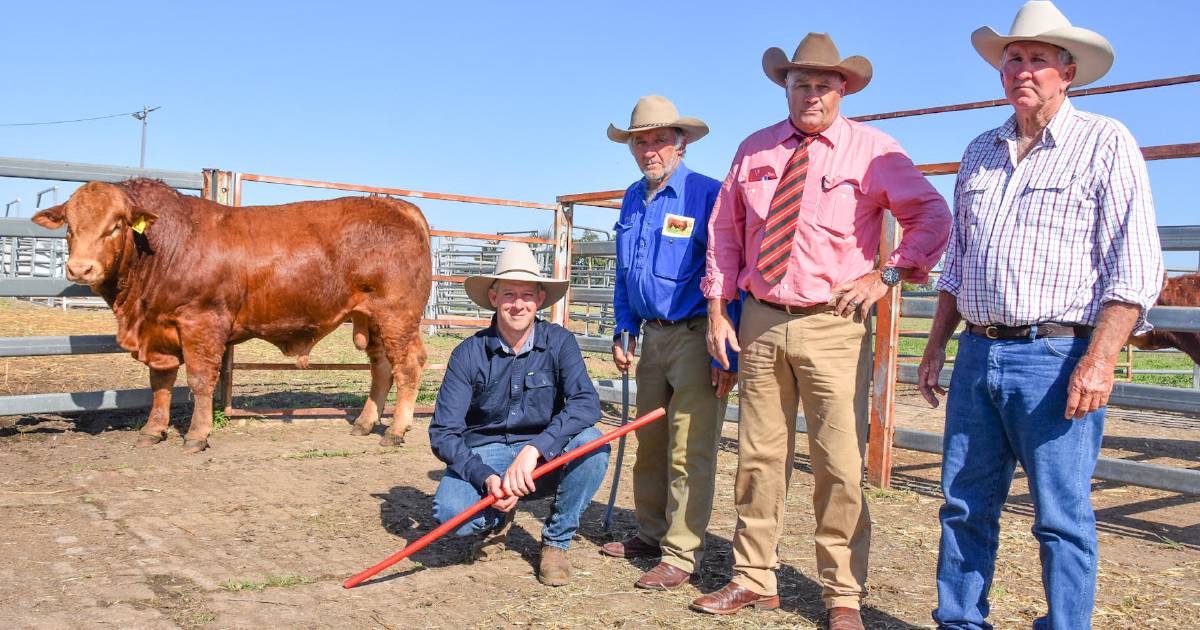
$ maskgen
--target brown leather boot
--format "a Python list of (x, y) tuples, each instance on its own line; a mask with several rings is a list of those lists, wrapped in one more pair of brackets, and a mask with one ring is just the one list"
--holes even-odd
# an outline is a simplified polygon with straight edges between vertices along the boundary
[(690, 605), (690, 609), (710, 614), (725, 615), (733, 614), (747, 606), (763, 609), (776, 609), (781, 604), (778, 595), (760, 595), (731, 581), (724, 587), (718, 591), (708, 594), (696, 599)]
[(562, 586), (569, 582), (571, 570), (570, 562), (566, 550), (544, 544), (541, 549), (538, 574), (538, 579), (542, 584), (550, 586)]
[(670, 590), (678, 587), (688, 582), (691, 578), (692, 574), (665, 562), (661, 562), (641, 576), (639, 580), (635, 583), (635, 587), (652, 590)]
[(864, 630), (864, 626), (862, 622), (859, 610), (847, 607), (836, 607), (828, 609), (827, 630)]
[(661, 556), (661, 546), (647, 542), (635, 533), (623, 540), (606, 543), (600, 548), (600, 552), (605, 555), (627, 559), (657, 557)]
[(472, 544), (471, 559), (478, 562), (486, 562), (500, 559), (512, 555), (507, 548), (507, 540), (509, 532), (515, 520), (516, 512), (515, 508), (504, 514), (503, 520), (497, 527), (481, 535), (479, 539)]

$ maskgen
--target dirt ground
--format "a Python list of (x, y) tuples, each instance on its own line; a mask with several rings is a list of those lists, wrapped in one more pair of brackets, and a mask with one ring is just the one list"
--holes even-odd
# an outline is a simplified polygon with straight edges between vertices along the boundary
[[(383, 450), (372, 437), (353, 438), (345, 421), (235, 422), (214, 432), (210, 451), (185, 458), (177, 435), (150, 450), (131, 448), (141, 412), (90, 412), (67, 418), (51, 415), (0, 418), (0, 524), (0, 618), (5, 628), (470, 628), (527, 627), (702, 628), (817, 627), (821, 613), (812, 542), (811, 477), (805, 448), (801, 446), (780, 550), (782, 610), (714, 618), (688, 612), (688, 601), (723, 584), (730, 577), (733, 475), (736, 468), (736, 424), (726, 423), (707, 555), (698, 582), (671, 593), (640, 592), (631, 585), (649, 564), (601, 557), (597, 546), (631, 531), (630, 457), (626, 458), (613, 533), (601, 526), (607, 482), (589, 509), (570, 555), (577, 571), (569, 586), (544, 588), (533, 577), (540, 527), (549, 505), (536, 502), (521, 507), (514, 537), (517, 554), (496, 562), (466, 564), (467, 542), (444, 538), (353, 591), (341, 589), (341, 580), (381, 560), (432, 528), (431, 498), (443, 468), (429, 451), (425, 417), (417, 419), (405, 447)], [(1200, 498), (1103, 482), (1093, 485), (1099, 522), (1102, 564), (1094, 626), (1108, 628), (1187, 628), (1200, 626)], [(871, 629), (928, 628), (936, 596), (933, 581), (937, 545), (938, 457), (899, 450), (893, 490), (869, 492), (874, 531), (866, 622)], [(1025, 628), (1043, 609), (1037, 548), (1030, 534), (1032, 507), (1019, 474), (1003, 519), (1000, 560), (992, 593), (992, 620), (998, 628)], [(145, 387), (145, 368), (121, 355), (0, 360), (0, 394)], [(1177, 415), (1114, 413), (1105, 454), (1192, 467), (1200, 460), (1200, 418)], [(354, 404), (362, 398), (366, 373), (246, 372), (238, 376), (235, 401), (239, 407)], [(0, 300), (0, 335), (111, 333), (110, 313), (59, 312)], [(939, 431), (941, 421), (909, 390), (901, 390), (900, 426)], [(359, 360), (344, 339), (320, 346), (313, 361)], [(238, 360), (284, 360), (268, 348), (250, 346)], [(431, 343), (432, 361), (443, 360), (454, 340)], [(610, 376), (602, 359), (589, 361), (598, 376)], [(172, 415), (185, 423), (190, 406), (182, 403)], [(610, 430), (617, 420), (610, 413), (601, 429)], [(433, 373), (425, 395), (437, 388)]]

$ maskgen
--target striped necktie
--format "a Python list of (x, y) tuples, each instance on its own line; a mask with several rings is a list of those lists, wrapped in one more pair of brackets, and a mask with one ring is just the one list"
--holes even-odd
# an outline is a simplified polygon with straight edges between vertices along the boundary
[(808, 148), (816, 135), (797, 134), (801, 141), (789, 160), (770, 204), (756, 267), (768, 284), (776, 285), (785, 274), (792, 247), (809, 165)]

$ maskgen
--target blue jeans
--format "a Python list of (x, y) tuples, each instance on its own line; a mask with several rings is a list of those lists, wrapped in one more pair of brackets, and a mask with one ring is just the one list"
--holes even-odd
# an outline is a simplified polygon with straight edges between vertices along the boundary
[(937, 573), (938, 605), (932, 616), (942, 629), (990, 629), (988, 599), (999, 541), (999, 523), (1017, 461), (1025, 471), (1035, 513), (1032, 532), (1039, 544), (1043, 587), (1049, 613), (1034, 622), (1034, 629), (1076, 630), (1091, 628), (1098, 558), (1094, 515), (1090, 500), (1091, 482), (1103, 436), (1104, 407), (1077, 420), (1064, 420), (1069, 377), (1088, 346), (1088, 339), (1059, 338), (992, 340), (966, 332), (961, 336), (946, 408), (942, 485), (945, 502), (940, 511), (941, 533)]
[[(608, 465), (609, 445), (603, 447), (572, 461), (534, 481), (537, 490), (521, 500), (554, 496), (554, 506), (542, 529), (542, 544), (567, 549), (578, 527), (580, 517), (604, 479)], [(441, 480), (435, 493), (433, 511), (438, 524), (446, 522), (479, 501), (484, 496), (480, 489), (448, 470)], [(491, 444), (471, 449), (489, 466), (502, 475), (527, 442), (511, 444)], [(487, 508), (459, 526), (453, 534), (460, 537), (488, 531), (500, 525), (504, 514), (492, 508)], [(569, 441), (563, 452), (569, 451), (601, 436), (601, 432), (593, 427), (589, 427)]]

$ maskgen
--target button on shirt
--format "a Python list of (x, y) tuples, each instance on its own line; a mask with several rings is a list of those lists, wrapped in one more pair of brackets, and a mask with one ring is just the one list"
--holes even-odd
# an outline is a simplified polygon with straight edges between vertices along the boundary
[(874, 270), (882, 230), (883, 210), (890, 210), (904, 230), (902, 242), (886, 261), (887, 265), (914, 269), (908, 280), (922, 283), (945, 249), (951, 220), (946, 202), (914, 165), (894, 139), (871, 127), (840, 116), (809, 145), (809, 168), (787, 270), (777, 285), (768, 284), (755, 267), (772, 198), (788, 161), (799, 143), (796, 129), (788, 119), (750, 135), (739, 147), (713, 210), (707, 255), (707, 273), (702, 285), (706, 297), (732, 299), (741, 288), (762, 300), (796, 307), (828, 303), (833, 288)]
[(535, 447), (546, 461), (558, 456), (567, 442), (599, 419), (600, 411), (598, 396), (587, 373), (578, 345), (573, 335), (561, 327), (538, 319), (530, 339), (515, 353), (502, 342), (493, 317), (492, 326), (463, 341), (451, 354), (429, 429), (431, 446), (435, 454), (453, 472), (480, 489), (489, 475), (503, 473), (486, 465), (470, 449), (492, 443), (514, 444), (527, 443)]
[(1146, 165), (1135, 140), (1121, 123), (1105, 117), (1075, 110), (1067, 99), (1023, 160), (1016, 164), (1017, 127), (1015, 117), (976, 138), (967, 146), (956, 183), (954, 228), (937, 288), (957, 296), (957, 309), (971, 323), (1017, 326), (1052, 321), (1095, 326), (1103, 303), (1115, 300), (1140, 306), (1142, 314), (1134, 331), (1149, 330), (1143, 315), (1154, 303), (1162, 285), (1163, 265)]
[[(713, 178), (691, 171), (681, 162), (649, 204), (645, 202), (647, 181), (643, 178), (628, 188), (623, 199), (619, 218), (615, 226), (617, 271), (614, 292), (615, 333), (628, 330), (631, 336), (637, 337), (643, 320), (658, 319), (677, 321), (707, 315), (707, 301), (699, 286), (704, 275), (709, 218), (721, 184)], [(740, 318), (740, 301), (731, 301), (727, 311), (735, 327)], [(730, 368), (736, 372), (736, 353), (729, 352)]]

